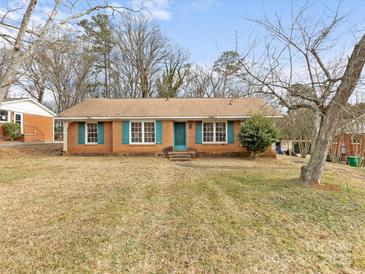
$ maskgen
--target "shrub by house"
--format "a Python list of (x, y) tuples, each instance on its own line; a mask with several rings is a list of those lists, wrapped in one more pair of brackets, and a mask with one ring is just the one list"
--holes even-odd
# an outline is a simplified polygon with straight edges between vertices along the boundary
[(240, 141), (242, 146), (246, 148), (252, 155), (255, 159), (259, 153), (263, 153), (269, 149), (270, 145), (276, 141), (278, 137), (278, 132), (273, 123), (272, 120), (264, 116), (256, 115), (246, 120), (241, 124), (239, 136)]

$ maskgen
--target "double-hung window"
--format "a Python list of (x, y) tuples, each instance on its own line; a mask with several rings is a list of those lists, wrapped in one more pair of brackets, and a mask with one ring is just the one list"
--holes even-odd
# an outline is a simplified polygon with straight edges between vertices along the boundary
[(131, 122), (131, 143), (138, 144), (154, 144), (155, 142), (155, 122), (153, 121), (135, 121)]
[(216, 122), (215, 125), (215, 142), (221, 143), (225, 143), (227, 140), (227, 136), (226, 138), (227, 133), (226, 126), (226, 122)]
[(204, 122), (203, 125), (203, 143), (226, 143), (227, 141), (227, 123), (225, 122)]
[(86, 143), (89, 144), (97, 144), (98, 138), (98, 130), (97, 123), (86, 123)]
[(21, 133), (23, 134), (23, 114), (21, 113), (14, 113), (14, 122), (18, 124), (19, 124), (19, 125), (21, 129)]
[(9, 122), (9, 111), (5, 110), (0, 110), (0, 122)]
[(22, 115), (19, 113), (15, 113), (14, 116), (14, 122), (20, 125), (21, 125), (22, 121)]

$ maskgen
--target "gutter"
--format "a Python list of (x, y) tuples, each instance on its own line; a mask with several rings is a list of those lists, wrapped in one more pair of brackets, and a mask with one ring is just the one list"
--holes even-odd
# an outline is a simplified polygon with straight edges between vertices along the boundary
[[(163, 120), (191, 120), (214, 119), (228, 119), (232, 120), (243, 119), (252, 117), (252, 115), (247, 115), (243, 116), (239, 115), (241, 116), (193, 116), (187, 117), (179, 116), (165, 117), (153, 116), (149, 117), (145, 116), (132, 116), (128, 117), (112, 116), (111, 117), (103, 116), (97, 117), (99, 116), (92, 116), (70, 117), (55, 117), (55, 119), (62, 120), (72, 120), (76, 121), (91, 120), (142, 120), (158, 120), (156, 119)], [(264, 117), (273, 118), (281, 118), (285, 116), (281, 115), (267, 115)]]

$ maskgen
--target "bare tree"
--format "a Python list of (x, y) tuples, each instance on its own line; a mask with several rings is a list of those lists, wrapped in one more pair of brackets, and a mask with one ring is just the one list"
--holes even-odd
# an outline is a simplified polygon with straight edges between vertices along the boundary
[(222, 94), (221, 85), (221, 79), (218, 79), (213, 76), (214, 72), (211, 68), (199, 65), (195, 65), (190, 68), (187, 74), (186, 78), (186, 82), (183, 88), (183, 92), (184, 92), (183, 96), (190, 97), (221, 97), (218, 95)]
[(1, 80), (3, 76), (3, 72), (7, 70), (6, 69), (9, 63), (9, 50), (5, 47), (4, 47), (0, 49), (0, 80)]
[(156, 85), (157, 87), (158, 97), (177, 97), (179, 90), (183, 84), (186, 76), (189, 70), (190, 66), (187, 62), (188, 58), (188, 54), (183, 49), (176, 46), (172, 46), (167, 48), (167, 53), (165, 58), (163, 61), (163, 71), (161, 75), (157, 80)]
[[(288, 26), (284, 24), (284, 20), (278, 18), (274, 21), (266, 20), (252, 20), (267, 31), (264, 40), (264, 46), (261, 50), (260, 58), (254, 57), (255, 47), (250, 47), (241, 60), (242, 69), (245, 74), (242, 78), (259, 92), (276, 98), (285, 107), (290, 111), (301, 108), (312, 109), (314, 116), (313, 122), (314, 128), (311, 141), (312, 145), (311, 157), (307, 165), (302, 167), (301, 178), (305, 183), (319, 183), (322, 171), (338, 118), (343, 107), (349, 99), (360, 77), (365, 61), (365, 35), (359, 39), (349, 57), (337, 47), (334, 37), (336, 33), (336, 27), (341, 23), (343, 18), (337, 12), (326, 21), (326, 16), (315, 22), (310, 16), (306, 16), (307, 8), (302, 8), (297, 14), (293, 15)], [(301, 89), (294, 84), (301, 83)]]
[(90, 73), (93, 67), (94, 55), (83, 47), (80, 46), (80, 41), (71, 36), (63, 36), (55, 37), (50, 41), (44, 41), (37, 55), (37, 66), (42, 68), (43, 80), (43, 84), (52, 94), (56, 112), (58, 113), (74, 105), (89, 96), (93, 96), (95, 94), (90, 94), (88, 86), (90, 82)]
[(166, 45), (168, 40), (162, 33), (157, 25), (150, 22), (145, 18), (141, 16), (127, 16), (122, 21), (115, 29), (116, 36), (115, 41), (117, 49), (116, 54), (117, 61), (116, 69), (119, 73), (121, 78), (120, 80), (125, 88), (127, 97), (141, 97), (145, 98), (153, 95), (155, 82), (161, 71), (161, 66), (167, 55)]
[(44, 96), (46, 91), (45, 79), (46, 75), (42, 65), (41, 60), (43, 58), (44, 52), (42, 53), (43, 47), (36, 47), (31, 52), (27, 52), (23, 63), (20, 70), (21, 71), (20, 75), (17, 79), (17, 85), (26, 92), (26, 94), (30, 96), (36, 100), (40, 103), (43, 103)]
[(236, 51), (226, 51), (219, 56), (212, 66), (195, 65), (191, 66), (187, 74), (185, 83), (183, 88), (184, 92), (184, 96), (195, 97), (235, 97), (248, 95), (248, 90), (249, 86), (245, 84), (245, 82), (241, 80), (243, 73), (241, 69), (240, 56)]
[[(0, 20), (0, 26), (17, 31), (16, 32), (15, 37), (4, 32), (0, 32), (0, 37), (12, 45), (9, 59), (9, 63), (3, 74), (0, 85), (0, 104), (7, 94), (10, 87), (16, 80), (16, 75), (23, 62), (26, 57), (24, 53), (30, 50), (36, 45), (42, 42), (53, 28), (57, 26), (69, 24), (98, 10), (112, 10), (113, 12), (122, 13), (129, 9), (125, 7), (120, 7), (110, 4), (105, 0), (94, 5), (88, 5), (87, 8), (81, 10), (75, 11), (78, 1), (72, 2), (69, 6), (62, 0), (55, 0), (53, 7), (43, 25), (37, 29), (30, 29), (29, 24), (34, 10), (37, 4), (37, 0), (30, 0), (19, 26), (10, 23), (6, 20), (10, 13), (18, 10), (19, 9), (6, 11)], [(62, 3), (67, 8), (68, 8), (72, 14), (69, 17), (61, 19), (55, 24), (55, 20), (59, 12)], [(32, 35), (32, 40), (30, 44), (26, 40), (27, 34)]]
[(185, 83), (183, 87), (183, 95), (190, 97), (231, 97), (246, 96), (248, 93), (248, 86), (243, 83), (234, 73), (228, 72), (225, 68), (216, 66), (218, 65), (216, 63), (211, 67), (199, 65), (191, 66), (187, 74)]
[[(15, 38), (2, 35), (1, 37), (5, 38), (9, 42), (14, 42), (14, 45), (12, 49), (10, 54), (9, 63), (1, 78), (0, 91), (0, 104), (6, 96), (11, 84), (13, 84), (15, 80), (18, 68), (20, 67), (22, 60), (22, 53), (21, 49), (22, 49), (30, 18), (35, 7), (37, 2), (36, 0), (31, 0), (24, 14), (17, 36), (14, 41), (9, 38)], [(3, 23), (7, 14), (6, 12), (2, 20)]]

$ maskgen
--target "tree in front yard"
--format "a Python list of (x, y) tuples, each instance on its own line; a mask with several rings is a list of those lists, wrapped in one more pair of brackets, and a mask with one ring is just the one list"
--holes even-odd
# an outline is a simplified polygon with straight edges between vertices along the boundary
[(267, 151), (270, 145), (276, 141), (278, 137), (278, 132), (273, 123), (271, 119), (264, 117), (265, 116), (256, 115), (244, 121), (241, 125), (239, 137), (241, 145), (247, 149), (252, 155), (255, 160), (258, 154)]
[[(300, 109), (309, 109), (313, 116), (312, 120), (313, 130), (311, 137), (311, 154), (308, 163), (302, 167), (300, 177), (302, 182), (310, 184), (320, 183), (320, 179), (332, 139), (339, 121), (356, 86), (361, 83), (362, 70), (365, 65), (365, 36), (364, 31), (343, 31), (344, 16), (340, 16), (340, 5), (336, 11), (325, 16), (321, 16), (318, 20), (314, 19), (308, 5), (293, 11), (291, 18), (267, 17), (263, 19), (251, 20), (261, 26), (265, 33), (262, 39), (256, 39), (241, 56), (241, 79), (251, 87), (252, 93), (257, 93), (261, 96), (268, 96), (268, 100), (274, 100), (279, 103), (290, 112)], [(340, 41), (352, 41), (344, 46)]]
[(10, 122), (5, 124), (5, 132), (9, 137), (11, 141), (18, 139), (21, 135), (21, 128), (19, 124), (17, 123)]

